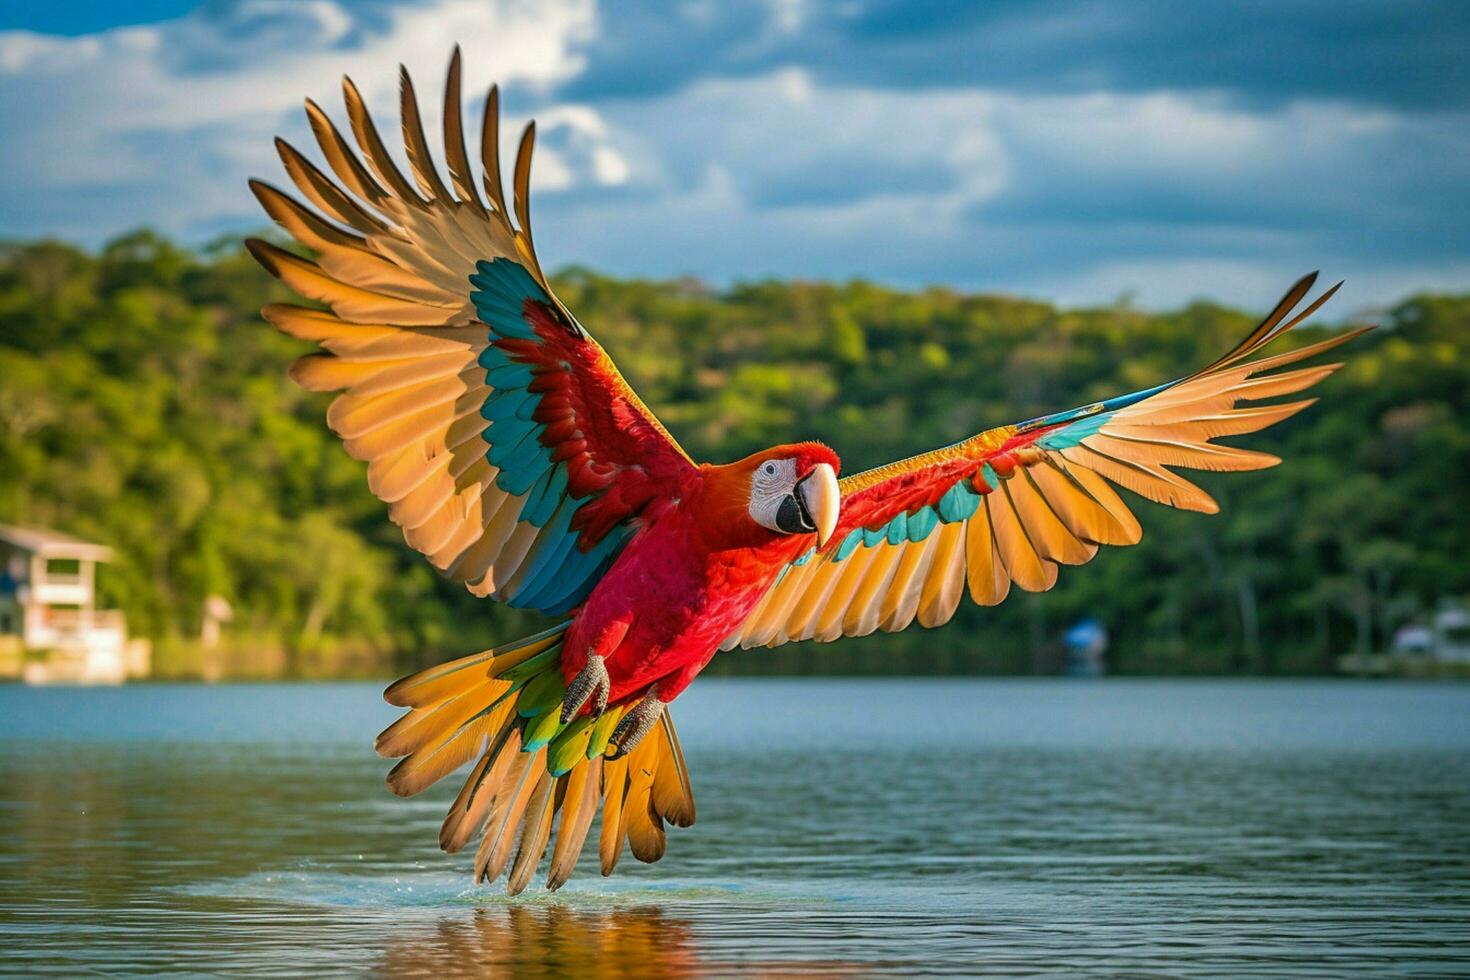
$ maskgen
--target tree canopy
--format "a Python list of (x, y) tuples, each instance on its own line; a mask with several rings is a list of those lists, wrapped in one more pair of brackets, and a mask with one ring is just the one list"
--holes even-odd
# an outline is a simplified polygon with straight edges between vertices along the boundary
[[(291, 299), (233, 243), (195, 253), (145, 231), (118, 238), (94, 254), (52, 241), (0, 245), (0, 521), (47, 525), (116, 546), (118, 560), (100, 576), (104, 600), (125, 609), (132, 630), (167, 645), (197, 635), (205, 597), (220, 594), (233, 604), (238, 643), (281, 650), (279, 669), (289, 674), (378, 673), (467, 652), (539, 627), (535, 617), (467, 596), (409, 551), (322, 420), (327, 398), (297, 390), (284, 370), (306, 346), (277, 334), (257, 316), (262, 303)], [(1126, 671), (1301, 672), (1325, 669), (1337, 652), (1384, 645), (1395, 626), (1470, 588), (1470, 523), (1462, 512), (1470, 474), (1470, 296), (1416, 295), (1381, 316), (1381, 328), (1346, 349), (1347, 367), (1315, 391), (1322, 403), (1245, 443), (1286, 458), (1276, 470), (1201, 480), (1223, 505), (1219, 517), (1182, 514), (1139, 501), (1145, 541), (1064, 571), (1053, 593), (1015, 596), (993, 610), (964, 605), (947, 629), (722, 655), (713, 670), (972, 671), (1025, 669), (1079, 615), (1097, 615), (1113, 634), (1113, 667)], [(635, 388), (695, 457), (727, 461), (768, 444), (812, 437), (832, 444), (850, 472), (951, 442), (981, 429), (1154, 384), (1213, 359), (1254, 323), (1253, 314), (1204, 303), (1158, 314), (1128, 306), (1062, 310), (1042, 301), (932, 289), (903, 292), (868, 283), (753, 282), (718, 291), (690, 281), (616, 280), (576, 267), (555, 278), (559, 294), (611, 353)], [(1305, 344), (1334, 326), (1297, 330)]]

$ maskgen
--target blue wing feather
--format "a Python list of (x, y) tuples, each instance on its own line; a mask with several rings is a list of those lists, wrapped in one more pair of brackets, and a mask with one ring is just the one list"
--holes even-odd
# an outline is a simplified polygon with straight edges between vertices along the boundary
[(470, 295), (479, 319), (489, 327), (491, 343), (478, 358), (487, 384), (494, 389), (479, 412), (490, 424), (485, 434), (490, 446), (486, 459), (499, 470), (495, 484), (506, 493), (523, 498), (519, 519), (541, 529), (515, 595), (506, 599), (510, 605), (561, 614), (581, 603), (626, 541), (629, 531), (616, 527), (585, 553), (579, 546), (580, 534), (570, 528), (573, 516), (587, 498), (569, 498), (567, 466), (552, 459), (551, 451), (540, 441), (546, 427), (535, 420), (542, 395), (529, 389), (536, 375), (532, 366), (517, 360), (495, 341), (501, 338), (536, 341), (540, 339), (524, 314), (527, 302), (549, 303), (551, 299), (521, 266), (504, 258), (479, 263), (469, 282), (474, 288)]

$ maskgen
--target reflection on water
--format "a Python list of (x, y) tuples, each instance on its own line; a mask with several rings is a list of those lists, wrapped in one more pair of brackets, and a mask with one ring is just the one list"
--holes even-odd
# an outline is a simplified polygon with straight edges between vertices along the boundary
[(399, 975), (420, 972), (428, 974), (484, 973), (494, 968), (524, 970), (537, 967), (574, 976), (634, 977), (676, 975), (694, 972), (700, 965), (690, 923), (668, 915), (657, 906), (596, 913), (575, 911), (562, 907), (515, 906), (497, 909), (477, 909), (469, 916), (439, 920), (431, 930), (389, 942), (380, 966), (385, 973)]
[(506, 900), (498, 889), (471, 888), (467, 860), (438, 853), (435, 830), (454, 786), (406, 802), (387, 795), (369, 739), (391, 715), (372, 685), (144, 687), (108, 691), (0, 689), (0, 973), (47, 969), (60, 973), (255, 972), (293, 975), (350, 972), (444, 976), (509, 972), (646, 976), (1013, 972), (1466, 974), (1470, 963), (1470, 686), (1276, 682), (834, 681), (703, 681), (679, 702), (680, 726), (701, 808), (698, 826), (671, 834), (668, 857), (652, 868), (624, 859), (614, 879), (597, 878), (594, 859), (562, 891)]
[(694, 924), (654, 904), (592, 913), (563, 906), (514, 905), (502, 908), (477, 908), (469, 916), (440, 919), (430, 931), (390, 941), (377, 971), (390, 975), (494, 975), (544, 972), (573, 977), (643, 978), (725, 974), (747, 970), (767, 977), (806, 974), (829, 976), (859, 975), (868, 971), (868, 965), (815, 959), (779, 961), (755, 957), (725, 961), (701, 954)]

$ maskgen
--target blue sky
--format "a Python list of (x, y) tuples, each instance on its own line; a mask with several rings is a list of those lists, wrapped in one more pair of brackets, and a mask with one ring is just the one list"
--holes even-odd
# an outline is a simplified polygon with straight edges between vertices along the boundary
[(145, 223), (195, 243), (264, 224), (244, 184), (248, 175), (282, 181), (271, 136), (311, 146), (299, 105), (306, 95), (337, 112), (340, 74), (351, 73), (387, 128), (396, 116), (396, 64), (408, 64), (430, 117), (451, 45), (464, 46), (467, 93), (501, 81), (512, 121), (540, 120), (535, 206), (538, 244), (548, 266), (579, 262), (622, 275), (696, 275), (717, 283), (762, 277), (867, 278), (909, 287), (939, 283), (1089, 304), (1132, 293), (1140, 304), (1163, 307), (1203, 295), (1258, 308), (1309, 268), (1348, 279), (1345, 307), (1385, 305), (1417, 289), (1470, 290), (1470, 18), (1460, 2), (1024, 2), (882, 2), (871, 0), (596, 4), (590, 0), (134, 0), (0, 6), (0, 237), (54, 235), (91, 244)]

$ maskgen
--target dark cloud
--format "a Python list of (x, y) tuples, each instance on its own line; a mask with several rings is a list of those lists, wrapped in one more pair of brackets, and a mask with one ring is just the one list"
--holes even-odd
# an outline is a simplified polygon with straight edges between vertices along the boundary
[(1462, 105), (1470, 94), (1470, 18), (1457, 0), (1397, 3), (1362, 0), (1329, 3), (1256, 0), (1226, 4), (1185, 4), (1163, 0), (1129, 0), (1109, 3), (1001, 3), (978, 6), (965, 23), (942, 23), (942, 29), (901, 30), (905, 18), (925, 22), (924, 12), (910, 4), (876, 3), (862, 17), (830, 24), (875, 57), (826, 67), (835, 75), (895, 73), (914, 82), (988, 85), (1045, 90), (1067, 90), (1082, 86), (1119, 90), (1174, 89), (1219, 89), (1267, 102), (1303, 97), (1333, 98), (1403, 107)]
[(400, 59), (435, 73), (417, 78), (427, 107), (450, 43), (461, 40), (479, 92), (498, 71), (508, 117), (540, 116), (537, 236), (550, 266), (573, 261), (628, 275), (696, 274), (716, 283), (761, 276), (848, 278), (1027, 292), (1091, 302), (1137, 288), (1144, 304), (1169, 304), (1204, 292), (1241, 302), (1269, 298), (1295, 274), (1319, 266), (1356, 284), (1353, 302), (1390, 300), (1415, 287), (1466, 288), (1470, 262), (1470, 19), (1459, 2), (1229, 3), (1051, 0), (836, 0), (830, 3), (610, 3), (546, 0), (496, 8), (490, 0), (337, 0), (317, 4), (213, 0), (178, 20), (187, 0), (150, 0), (151, 19), (114, 4), (108, 20), (9, 22), (61, 35), (162, 18), (151, 47), (136, 37), (97, 35), (83, 44), (32, 35), (0, 35), (0, 112), (13, 139), (0, 142), (0, 235), (62, 234), (94, 243), (139, 223), (197, 240), (261, 226), (244, 187), (247, 174), (277, 175), (270, 134), (304, 137), (298, 99), (335, 93), (337, 73), (348, 69), (364, 86), (384, 130), (394, 129), (393, 64)]
[(887, 87), (980, 86), (1036, 92), (1180, 90), (1221, 90), (1249, 102), (1268, 105), (1297, 98), (1338, 99), (1405, 109), (1462, 106), (1470, 102), (1470, 17), (1462, 0), (1299, 2), (1182, 3), (1177, 0), (1013, 0), (976, 4), (936, 0), (868, 0), (864, 2), (816, 5), (798, 32), (782, 33), (753, 4), (713, 5), (700, 17), (664, 4), (617, 5), (602, 16), (605, 36), (590, 52), (589, 70), (570, 85), (578, 97), (644, 96), (673, 89), (700, 77), (763, 72), (777, 66), (807, 66), (822, 80)]
[(772, 48), (765, 40), (772, 28), (768, 9), (756, 3), (669, 4), (644, 0), (633, 0), (600, 10), (598, 41), (587, 50), (587, 69), (563, 87), (559, 94), (576, 99), (640, 98), (670, 92), (697, 78), (770, 68)]
[(235, 0), (212, 0), (199, 6), (180, 26), (188, 38), (160, 52), (160, 58), (174, 71), (182, 75), (227, 75), (260, 59), (262, 51), (316, 53), (327, 47), (345, 52), (359, 47), (369, 38), (380, 35), (390, 27), (389, 15), (396, 5), (388, 0), (356, 0), (349, 19), (336, 10), (303, 3), (283, 5), (239, 2)]

